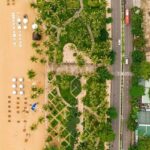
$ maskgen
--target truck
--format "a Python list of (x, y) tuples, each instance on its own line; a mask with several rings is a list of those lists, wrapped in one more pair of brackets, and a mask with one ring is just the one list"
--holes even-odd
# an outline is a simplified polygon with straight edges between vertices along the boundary
[(129, 9), (126, 8), (125, 11), (125, 24), (128, 25), (129, 25), (130, 22)]

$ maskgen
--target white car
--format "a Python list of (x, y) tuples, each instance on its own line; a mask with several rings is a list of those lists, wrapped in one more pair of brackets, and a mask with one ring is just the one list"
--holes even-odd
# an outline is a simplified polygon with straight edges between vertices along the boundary
[(128, 58), (125, 58), (125, 64), (128, 65)]
[(121, 40), (119, 38), (118, 43), (119, 47), (121, 44)]

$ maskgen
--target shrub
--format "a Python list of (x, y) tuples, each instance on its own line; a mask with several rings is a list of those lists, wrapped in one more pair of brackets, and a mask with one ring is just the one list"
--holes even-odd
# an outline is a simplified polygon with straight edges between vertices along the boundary
[(31, 69), (29, 70), (28, 70), (27, 74), (29, 79), (33, 79), (36, 75), (36, 73)]
[(112, 23), (113, 21), (112, 17), (108, 17), (107, 19), (106, 17), (106, 24)]
[(49, 83), (53, 78), (53, 73), (52, 72), (48, 72), (48, 76), (47, 74), (48, 78)]
[(107, 8), (107, 13), (112, 13), (112, 8)]
[(97, 76), (98, 76), (98, 80), (101, 82), (105, 82), (107, 80), (111, 80), (113, 77), (112, 73), (111, 75), (110, 73), (106, 67), (104, 66), (100, 66), (102, 67), (98, 67), (96, 70)]
[(77, 57), (76, 55), (77, 64), (81, 67), (85, 65), (85, 62), (82, 56), (83, 55), (78, 55)]
[(136, 36), (140, 36), (143, 35), (143, 29), (142, 25), (143, 21), (143, 14), (141, 9), (136, 7), (135, 7), (131, 9), (131, 28), (132, 34)]
[(113, 51), (110, 51), (108, 57), (110, 58), (110, 62), (111, 66), (113, 63), (114, 65), (115, 59), (116, 54), (115, 51), (111, 50)]

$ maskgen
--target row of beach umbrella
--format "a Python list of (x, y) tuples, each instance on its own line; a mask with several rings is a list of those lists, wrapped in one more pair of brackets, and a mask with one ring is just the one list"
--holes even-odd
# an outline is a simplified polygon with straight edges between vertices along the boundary
[[(12, 93), (13, 95), (19, 94), (19, 95), (24, 95), (24, 78), (21, 77), (21, 78), (19, 78), (18, 79), (15, 77), (12, 78), (12, 82), (13, 84), (12, 84), (12, 88), (13, 90)], [(18, 92), (17, 92), (17, 88), (19, 88)], [(17, 82), (17, 81), (19, 81)], [(18, 83), (19, 82), (19, 83)], [(19, 85), (18, 84), (19, 84)]]

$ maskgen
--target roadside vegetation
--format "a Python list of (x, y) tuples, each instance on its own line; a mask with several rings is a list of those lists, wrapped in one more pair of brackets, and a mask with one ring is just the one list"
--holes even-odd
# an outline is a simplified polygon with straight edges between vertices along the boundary
[[(132, 77), (131, 85), (130, 90), (131, 101), (130, 99), (131, 107), (131, 111), (129, 115), (128, 122), (128, 128), (133, 131), (134, 131), (137, 129), (138, 125), (138, 118), (139, 106), (141, 99), (142, 95), (144, 95), (144, 87), (140, 84), (141, 80), (141, 79), (148, 80), (150, 77), (150, 63), (146, 61), (145, 51), (145, 47), (146, 41), (144, 37), (143, 20), (143, 13), (142, 9), (135, 7), (131, 9), (131, 25), (133, 37), (133, 41), (134, 49), (132, 53), (132, 60), (131, 71), (133, 76)], [(129, 148), (129, 150), (141, 150), (150, 149), (150, 145), (149, 142), (150, 138), (148, 137), (139, 137), (139, 139), (137, 145), (134, 145)]]
[[(35, 8), (39, 12), (39, 16), (36, 18), (36, 22), (43, 31), (49, 38), (43, 43), (45, 47), (49, 62), (53, 62), (60, 63), (62, 62), (62, 54), (64, 45), (68, 43), (74, 43), (79, 50), (84, 52), (88, 54), (91, 59), (96, 63), (102, 63), (107, 64), (111, 62), (111, 58), (110, 39), (109, 35), (106, 29), (106, 24), (112, 23), (112, 18), (106, 18), (106, 1), (104, 0), (98, 1), (94, 4), (98, 5), (91, 5), (95, 2), (88, 0), (82, 2), (85, 8), (80, 8), (79, 1), (74, 1), (68, 0), (67, 5), (65, 0), (58, 0), (55, 2), (48, 2), (40, 1), (36, 3), (32, 3), (31, 6)], [(82, 10), (78, 16), (73, 14), (80, 9)], [(43, 30), (42, 25), (44, 23), (45, 28)], [(38, 48), (41, 46), (34, 45), (33, 46)]]
[(129, 150), (149, 150), (150, 148), (150, 138), (148, 137), (142, 137), (141, 139), (140, 137), (139, 143), (138, 141), (137, 145), (134, 145), (130, 146)]
[(144, 94), (144, 87), (143, 87), (139, 84), (141, 79), (145, 76), (147, 76), (147, 72), (146, 74), (148, 68), (142, 68), (145, 66), (143, 65), (149, 62), (146, 62), (146, 61), (144, 49), (146, 44), (138, 46), (136, 41), (137, 39), (141, 41), (145, 41), (144, 37), (143, 26), (142, 28), (143, 18), (143, 14), (141, 9), (136, 7), (135, 7), (131, 9), (131, 28), (133, 36), (134, 48), (133, 52), (132, 53), (132, 62), (131, 69), (132, 75), (133, 73), (130, 90), (131, 101), (130, 99), (131, 105), (131, 110), (128, 121), (128, 128), (133, 131), (135, 131), (137, 127), (137, 114), (139, 110), (139, 104), (141, 96)]
[[(108, 110), (108, 103), (106, 98), (107, 94), (106, 89), (106, 80), (108, 80), (112, 79), (112, 76), (105, 67), (99, 67), (94, 75), (92, 75), (88, 78), (87, 83), (85, 88), (86, 88), (87, 93), (83, 100), (85, 106), (85, 116), (84, 114), (85, 119), (83, 124), (85, 129), (84, 128), (84, 132), (81, 136), (81, 142), (78, 148), (80, 150), (85, 149), (93, 149), (93, 147), (96, 149), (104, 149), (104, 142), (112, 142), (115, 138), (115, 134), (112, 129), (111, 123), (112, 119), (116, 118), (117, 117), (117, 113), (115, 109), (116, 108), (109, 108)], [(86, 108), (90, 108), (94, 115), (91, 115), (90, 111)]]
[[(35, 31), (43, 35), (41, 36), (45, 38), (40, 42), (33, 42), (32, 45), (34, 52), (30, 59), (34, 64), (38, 62), (43, 65), (48, 64), (52, 64), (61, 65), (63, 62), (63, 49), (66, 44), (71, 43), (77, 47), (76, 58), (76, 64), (81, 67), (85, 66), (86, 62), (83, 56), (84, 54), (90, 58), (93, 63), (90, 65), (101, 66), (96, 68), (94, 73), (76, 74), (49, 72), (47, 73), (48, 87), (49, 92), (47, 96), (48, 102), (43, 107), (46, 116), (44, 120), (48, 124), (47, 131), (47, 138), (45, 141), (45, 145), (44, 150), (57, 149), (73, 150), (75, 146), (79, 150), (97, 149), (104, 150), (105, 142), (112, 142), (115, 138), (115, 133), (114, 133), (110, 122), (117, 117), (117, 113), (114, 107), (109, 107), (108, 101), (107, 85), (106, 81), (113, 78), (108, 69), (109, 66), (115, 62), (115, 54), (111, 48), (111, 39), (105, 25), (112, 23), (112, 17), (106, 18), (106, 12), (111, 13), (111, 9), (106, 10), (106, 0), (80, 0), (59, 0), (53, 1), (37, 0), (36, 4), (31, 2), (31, 6), (36, 10), (38, 14), (34, 22), (39, 26)], [(44, 92), (41, 87), (35, 87), (31, 89), (35, 93), (34, 97), (38, 96)], [(37, 75), (31, 68), (28, 73), (29, 78), (32, 79)], [(31, 126), (33, 130), (37, 128), (37, 122)], [(83, 87), (81, 78), (85, 78), (86, 82)], [(80, 102), (79, 99), (82, 94), (84, 95)], [(76, 127), (80, 125), (80, 130)], [(79, 104), (82, 109), (79, 109)]]

